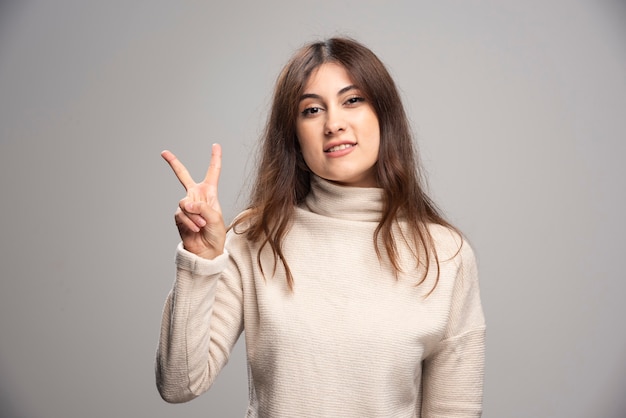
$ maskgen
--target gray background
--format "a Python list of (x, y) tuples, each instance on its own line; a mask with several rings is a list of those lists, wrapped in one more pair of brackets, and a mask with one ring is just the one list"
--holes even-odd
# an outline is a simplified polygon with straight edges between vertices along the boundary
[(258, 133), (262, 130), (275, 77), (291, 53), (304, 42), (340, 33), (354, 36), (372, 48), (388, 66), (401, 89), (429, 176), (432, 195), (474, 244), (479, 258), (488, 335), (484, 417), (626, 417), (626, 318), (624, 269), (626, 193), (626, 4), (622, 1), (364, 1), (268, 2), (154, 1), (4, 1), (0, 3), (0, 235), (0, 416), (11, 418), (244, 416), (247, 396), (245, 361), (242, 341), (213, 390), (187, 405), (169, 405), (160, 400), (154, 385), (153, 364), (163, 301), (172, 283), (174, 250), (178, 239), (171, 215), (184, 192), (158, 152), (171, 148), (199, 179), (205, 172), (212, 142), (221, 142), (225, 152), (220, 198), (228, 221), (243, 206)]

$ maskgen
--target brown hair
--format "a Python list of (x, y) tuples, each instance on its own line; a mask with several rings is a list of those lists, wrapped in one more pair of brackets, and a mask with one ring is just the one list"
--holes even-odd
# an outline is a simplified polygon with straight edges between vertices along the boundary
[[(332, 62), (343, 66), (373, 108), (379, 120), (380, 132), (380, 145), (376, 173), (378, 186), (384, 190), (383, 213), (373, 237), (378, 258), (382, 257), (379, 238), (396, 273), (400, 271), (394, 225), (401, 216), (407, 223), (411, 236), (400, 238), (413, 244), (409, 246), (420, 263), (428, 267), (433, 256), (439, 269), (439, 259), (427, 225), (431, 223), (440, 224), (459, 232), (444, 219), (431, 199), (426, 195), (409, 125), (398, 91), (393, 80), (383, 64), (373, 52), (361, 44), (349, 38), (332, 38), (325, 41), (311, 43), (298, 50), (280, 73), (276, 83), (271, 111), (261, 143), (259, 166), (248, 209), (233, 222), (232, 228), (252, 241), (261, 243), (257, 261), (261, 269), (260, 253), (263, 247), (269, 244), (274, 256), (274, 267), (279, 259), (284, 266), (289, 287), (293, 289), (293, 277), (283, 253), (281, 244), (297, 204), (301, 203), (310, 190), (310, 172), (300, 152), (296, 131), (299, 99), (312, 72), (322, 64)], [(424, 282), (426, 271), (418, 284)], [(244, 226), (242, 231), (237, 231), (237, 227)]]

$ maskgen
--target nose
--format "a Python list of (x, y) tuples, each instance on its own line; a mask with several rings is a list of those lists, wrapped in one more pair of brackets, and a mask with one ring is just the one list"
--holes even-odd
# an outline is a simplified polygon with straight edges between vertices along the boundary
[(335, 109), (327, 109), (326, 114), (326, 118), (324, 128), (324, 134), (330, 136), (340, 132), (345, 131), (346, 127), (345, 119), (341, 116), (341, 112)]

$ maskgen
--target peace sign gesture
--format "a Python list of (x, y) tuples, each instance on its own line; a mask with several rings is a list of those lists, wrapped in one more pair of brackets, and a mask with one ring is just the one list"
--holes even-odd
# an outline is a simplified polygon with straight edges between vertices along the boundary
[(210, 164), (203, 182), (195, 183), (185, 166), (180, 162), (174, 154), (167, 150), (162, 152), (161, 156), (166, 160), (185, 189), (187, 193), (186, 197), (180, 200), (175, 215), (175, 221), (185, 249), (203, 258), (212, 259), (223, 253), (226, 231), (221, 210), (218, 199), (218, 183), (221, 167), (222, 150), (220, 144), (213, 144)]

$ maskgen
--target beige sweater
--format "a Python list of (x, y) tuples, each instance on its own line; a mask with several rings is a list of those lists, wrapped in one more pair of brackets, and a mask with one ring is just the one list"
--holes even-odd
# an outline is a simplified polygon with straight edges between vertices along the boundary
[(176, 259), (177, 267), (176, 282), (165, 303), (156, 365), (157, 385), (162, 397), (168, 402), (186, 402), (206, 391), (227, 362), (234, 345), (244, 329), (249, 369), (249, 405), (246, 417), (355, 417), (480, 417), (482, 406), (485, 324), (480, 299), (475, 257), (466, 241), (458, 253), (460, 239), (442, 226), (431, 227), (441, 261), (439, 282), (431, 296), (424, 297), (433, 285), (437, 268), (432, 268), (425, 283), (416, 287), (420, 275), (410, 251), (399, 244), (403, 272), (396, 280), (388, 262), (377, 259), (372, 237), (382, 208), (381, 189), (342, 187), (316, 178), (304, 204), (296, 210), (294, 223), (284, 242), (285, 255), (295, 279), (294, 292), (288, 289), (280, 262), (273, 277), (274, 264), (271, 252), (265, 248), (261, 256), (266, 281), (257, 264), (257, 246), (240, 235), (229, 233), (226, 253), (213, 260), (200, 259), (179, 246)]

